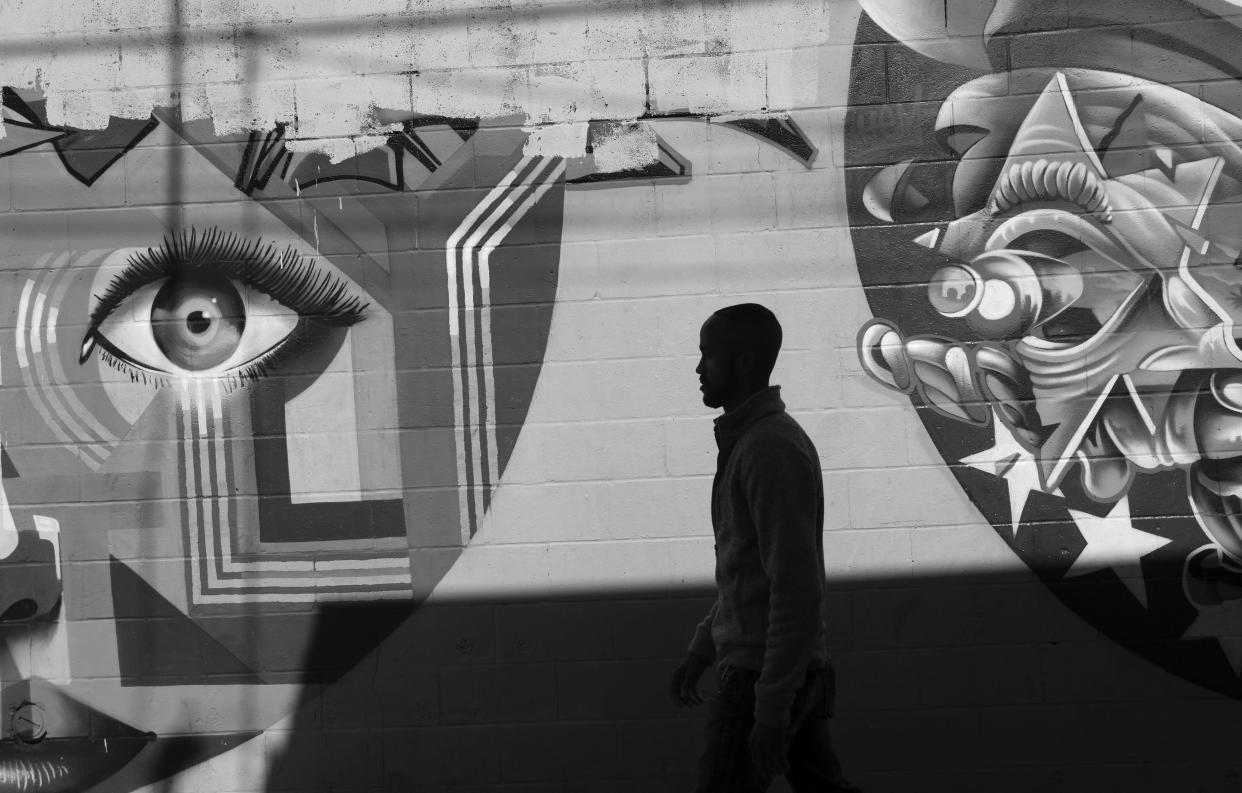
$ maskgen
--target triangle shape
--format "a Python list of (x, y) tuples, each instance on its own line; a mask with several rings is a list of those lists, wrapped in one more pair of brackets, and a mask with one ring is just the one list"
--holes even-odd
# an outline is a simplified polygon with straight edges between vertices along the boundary
[(1088, 137), (1078, 113), (1070, 90), (1063, 74), (1058, 72), (1050, 81), (1023, 121), (1013, 141), (1003, 173), (1022, 161), (1044, 158), (1083, 163), (1100, 177), (1106, 177), (1106, 173)]
[(7, 450), (7, 446), (0, 442), (0, 477), (5, 478), (19, 478), (20, 475), (13, 462)]
[(71, 174), (85, 185), (90, 186), (129, 150), (135, 146), (158, 125), (154, 117), (143, 120), (124, 119), (110, 116), (108, 127), (102, 130), (71, 130), (53, 143), (64, 165)]
[(0, 140), (0, 157), (11, 155), (42, 144), (64, 137), (66, 133), (60, 130), (41, 129), (23, 124), (9, 122), (4, 125), (5, 137)]
[(940, 232), (940, 228), (933, 228), (928, 231), (914, 238), (912, 242), (926, 248), (934, 249), (939, 241)]
[(110, 579), (115, 617), (120, 674), (125, 685), (227, 684), (263, 682), (256, 673), (124, 563), (110, 556)]
[(94, 793), (126, 793), (148, 787), (161, 780), (168, 779), (186, 769), (232, 750), (263, 733), (257, 731), (228, 733), (218, 732), (205, 736), (181, 735), (158, 737), (142, 752), (106, 781), (89, 789)]
[(818, 153), (816, 148), (793, 119), (786, 115), (777, 117), (735, 119), (723, 122), (723, 124), (746, 132), (776, 146), (807, 167), (810, 167)]
[(1176, 231), (1178, 225), (1188, 229), (1198, 229), (1201, 224), (1206, 206), (1215, 189), (1224, 165), (1222, 157), (1211, 157), (1196, 161), (1183, 163), (1177, 167), (1175, 179), (1171, 180), (1163, 169), (1151, 169), (1117, 177), (1112, 180), (1125, 185), (1142, 195), (1153, 204), (1173, 223)]

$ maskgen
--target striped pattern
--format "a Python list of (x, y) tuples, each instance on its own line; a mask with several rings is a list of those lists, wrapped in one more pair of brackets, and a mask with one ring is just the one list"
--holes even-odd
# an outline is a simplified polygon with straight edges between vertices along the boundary
[(491, 494), (499, 476), (496, 429), (490, 289), (490, 257), (520, 221), (565, 173), (564, 161), (558, 158), (525, 157), (468, 213), (447, 240), (445, 253), (448, 289), (449, 325), (456, 424), (457, 476), (463, 544), (473, 536), (490, 502)]
[(41, 274), (35, 279), (26, 279), (20, 295), (15, 340), (16, 359), (24, 384), (34, 406), (56, 439), (92, 470), (98, 470), (111, 454), (119, 439), (81, 400), (71, 385), (63, 364), (56, 334), (60, 307), (73, 280), (68, 265), (72, 260), (75, 267), (90, 267), (98, 264), (106, 252), (93, 251), (80, 255), (67, 252), (57, 255), (47, 254), (36, 263), (34, 270)]
[(184, 495), (181, 504), (191, 596), (193, 604), (231, 604), (265, 602), (303, 603), (360, 599), (411, 599), (412, 585), (408, 554), (406, 550), (368, 553), (353, 550), (335, 554), (324, 549), (325, 543), (315, 542), (308, 553), (254, 554), (240, 550), (234, 532), (237, 524), (236, 501), (232, 496), (233, 470), (231, 440), (225, 432), (229, 423), (220, 385), (207, 379), (178, 382), (180, 469), (183, 473)]

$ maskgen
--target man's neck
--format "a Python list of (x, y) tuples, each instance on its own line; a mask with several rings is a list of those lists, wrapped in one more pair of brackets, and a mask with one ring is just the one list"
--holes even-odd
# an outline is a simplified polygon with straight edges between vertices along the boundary
[(737, 394), (725, 400), (723, 408), (726, 415), (733, 412), (757, 394), (770, 386), (767, 382), (750, 387), (739, 389)]

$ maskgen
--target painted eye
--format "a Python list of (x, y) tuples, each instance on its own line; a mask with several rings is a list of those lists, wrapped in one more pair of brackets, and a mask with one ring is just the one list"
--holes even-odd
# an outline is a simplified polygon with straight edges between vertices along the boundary
[(244, 238), (215, 228), (202, 233), (192, 230), (166, 239), (159, 247), (117, 252), (128, 257), (96, 302), (81, 350), (82, 363), (99, 347), (103, 361), (135, 377), (161, 385), (172, 379), (213, 378), (237, 383), (261, 376), (285, 351), (322, 340), (336, 328), (346, 328), (364, 319), (367, 304), (356, 290), (316, 257), (306, 257), (291, 247), (281, 250), (273, 243)]
[(141, 288), (98, 325), (93, 339), (119, 360), (149, 371), (173, 375), (220, 375), (247, 367), (276, 349), (296, 332), (300, 318), (296, 311), (230, 277), (203, 272), (170, 277)]

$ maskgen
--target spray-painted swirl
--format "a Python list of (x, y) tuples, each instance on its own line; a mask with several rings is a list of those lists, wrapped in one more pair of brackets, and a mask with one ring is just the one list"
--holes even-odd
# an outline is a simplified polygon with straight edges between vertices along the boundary
[(64, 764), (46, 761), (6, 760), (0, 763), (0, 790), (9, 791), (46, 790), (57, 780), (66, 777), (70, 771)]
[(1028, 201), (1064, 199), (1095, 215), (1101, 222), (1108, 223), (1113, 219), (1105, 184), (1098, 175), (1084, 163), (1061, 160), (1050, 161), (1042, 158), (1034, 161), (1028, 160), (1009, 166), (997, 184), (992, 195), (994, 213), (1000, 213)]

